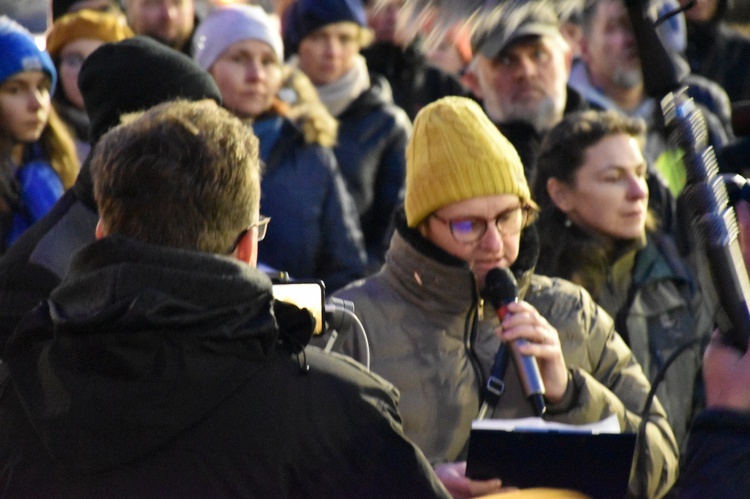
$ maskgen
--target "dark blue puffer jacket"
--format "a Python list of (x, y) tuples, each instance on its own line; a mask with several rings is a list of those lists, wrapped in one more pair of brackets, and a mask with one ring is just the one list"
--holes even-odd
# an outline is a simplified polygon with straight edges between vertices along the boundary
[(390, 241), (393, 214), (402, 201), (405, 176), (406, 148), (411, 130), (411, 123), (406, 113), (393, 103), (390, 86), (383, 76), (371, 74), (371, 86), (351, 103), (339, 116), (338, 143), (334, 150), (341, 171), (359, 212), (370, 268), (377, 269), (384, 259), (385, 251)]
[[(323, 280), (328, 291), (333, 291), (363, 276), (365, 271), (365, 253), (356, 209), (336, 164), (336, 160), (331, 150), (316, 143), (306, 143), (301, 131), (288, 119), (276, 116), (255, 123), (254, 129), (261, 142), (261, 156), (266, 165), (261, 184), (261, 213), (272, 218), (266, 237), (259, 245), (259, 261), (275, 269), (288, 272), (291, 277), (298, 279), (314, 278)], [(268, 141), (274, 141), (269, 148)]]
[(18, 183), (20, 194), (18, 206), (13, 215), (11, 224), (5, 237), (5, 247), (9, 246), (25, 231), (33, 224), (45, 215), (62, 195), (64, 191), (63, 183), (59, 176), (45, 159), (41, 157), (41, 152), (38, 147), (33, 147), (31, 156), (16, 172), (15, 176)]

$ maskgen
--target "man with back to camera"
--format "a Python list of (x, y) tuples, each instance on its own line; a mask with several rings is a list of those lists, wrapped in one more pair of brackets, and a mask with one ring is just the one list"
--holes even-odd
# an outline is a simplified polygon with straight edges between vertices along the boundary
[(101, 219), (96, 227), (97, 241), (79, 250), (66, 276), (47, 302), (25, 317), (10, 341), (1, 365), (0, 432), (1, 491), (9, 495), (49, 495), (104, 496), (114, 491), (123, 496), (369, 497), (448, 497), (420, 450), (402, 436), (394, 387), (358, 364), (305, 346), (313, 330), (310, 314), (290, 304), (274, 303), (270, 278), (255, 268), (258, 241), (264, 237), (268, 219), (259, 214), (260, 176), (257, 138), (236, 118), (212, 102), (175, 101), (154, 107), (104, 136), (91, 161), (95, 196)]
[[(121, 114), (143, 110), (160, 103), (179, 98), (191, 100), (212, 99), (220, 104), (221, 95), (211, 76), (188, 57), (148, 37), (138, 36), (120, 42), (101, 46), (88, 57), (81, 68), (79, 83), (90, 122), (90, 142), (93, 148), (105, 132), (119, 123)], [(0, 259), (0, 358), (6, 341), (25, 313), (47, 298), (66, 272), (73, 254), (84, 245), (94, 241), (98, 217), (89, 168), (87, 160), (82, 166), (74, 185), (66, 192), (47, 215), (26, 231)]]

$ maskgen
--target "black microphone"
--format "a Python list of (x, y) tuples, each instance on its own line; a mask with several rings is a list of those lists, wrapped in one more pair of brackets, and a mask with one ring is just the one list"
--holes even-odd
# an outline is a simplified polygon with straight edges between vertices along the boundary
[[(510, 343), (510, 348), (513, 360), (525, 394), (537, 416), (542, 416), (546, 410), (544, 399), (545, 390), (536, 358), (531, 355), (522, 355), (518, 350), (518, 345), (529, 344), (526, 339), (517, 339)], [(518, 301), (518, 291), (516, 281), (513, 275), (508, 269), (494, 268), (487, 273), (483, 295), (497, 310), (498, 318), (502, 321), (508, 313), (507, 304)]]

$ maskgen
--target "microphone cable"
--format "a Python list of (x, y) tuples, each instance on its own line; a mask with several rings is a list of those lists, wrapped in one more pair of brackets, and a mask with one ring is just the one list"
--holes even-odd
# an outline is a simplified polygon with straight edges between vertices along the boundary
[(688, 10), (697, 4), (697, 0), (691, 0), (683, 6), (681, 6), (662, 15), (653, 23), (656, 28), (671, 18), (675, 16)]
[[(646, 456), (646, 430), (649, 418), (651, 407), (655, 398), (658, 387), (664, 379), (667, 370), (679, 356), (701, 342), (701, 338), (695, 338), (679, 345), (667, 358), (663, 364), (659, 369), (651, 384), (651, 388), (648, 393), (642, 410), (640, 414), (641, 420), (638, 427), (637, 438), (638, 447), (636, 450), (636, 475), (645, 479), (638, 484), (645, 489), (639, 491), (638, 497), (647, 497), (647, 481), (645, 478), (648, 474), (644, 457)], [(677, 442), (679, 449), (681, 443)]]
[(353, 302), (334, 297), (325, 303), (325, 314), (326, 328), (332, 332), (324, 348), (324, 352), (331, 352), (340, 337), (339, 331), (343, 331), (354, 328), (364, 350), (364, 366), (370, 371), (371, 358), (369, 341), (364, 327), (361, 321), (354, 311), (354, 307)]

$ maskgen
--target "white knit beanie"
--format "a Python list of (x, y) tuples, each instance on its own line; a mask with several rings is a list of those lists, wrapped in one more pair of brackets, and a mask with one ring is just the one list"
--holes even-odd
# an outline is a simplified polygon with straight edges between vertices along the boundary
[(272, 48), (280, 64), (283, 62), (283, 42), (277, 25), (261, 7), (253, 5), (235, 4), (213, 8), (199, 25), (194, 36), (193, 47), (194, 59), (201, 68), (208, 71), (214, 63), (226, 49), (236, 42), (248, 39), (263, 41)]

